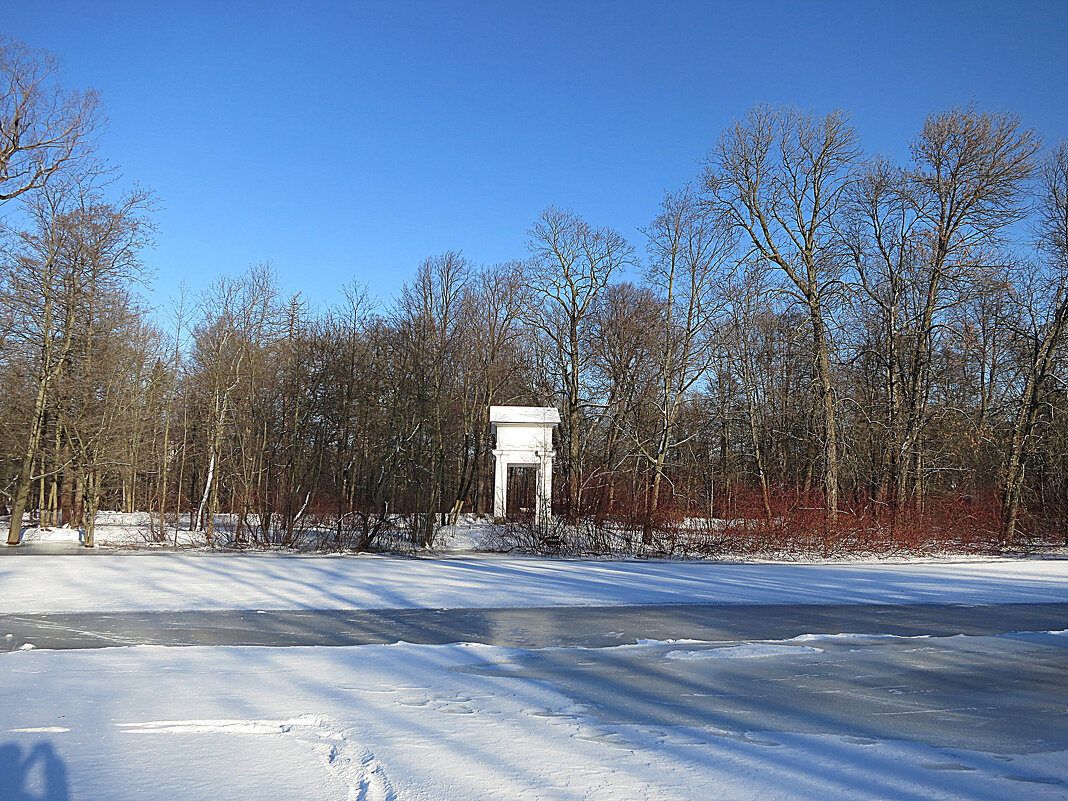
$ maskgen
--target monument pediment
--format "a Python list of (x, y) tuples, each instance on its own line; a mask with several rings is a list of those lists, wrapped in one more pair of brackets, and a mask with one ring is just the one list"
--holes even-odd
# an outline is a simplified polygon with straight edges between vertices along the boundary
[(554, 426), (560, 424), (561, 418), (558, 409), (551, 407), (502, 406), (490, 406), (490, 423), (496, 425), (525, 425)]

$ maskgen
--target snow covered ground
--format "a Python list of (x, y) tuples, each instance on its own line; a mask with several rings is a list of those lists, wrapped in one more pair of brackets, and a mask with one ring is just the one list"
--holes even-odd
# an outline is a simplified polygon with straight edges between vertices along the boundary
[[(97, 512), (95, 524), (95, 546), (101, 549), (162, 548), (176, 545), (186, 548), (205, 548), (207, 544), (204, 532), (187, 530), (188, 518), (184, 515), (179, 522), (172, 517), (163, 531), (147, 512), (126, 513), (111, 511)], [(472, 514), (463, 514), (456, 525), (439, 528), (435, 538), (435, 552), (468, 552), (494, 549), (493, 526), (487, 518), (480, 519)], [(23, 530), (21, 540), (23, 544), (52, 543), (83, 544), (81, 530), (69, 526), (49, 527), (31, 527)], [(216, 543), (223, 544), (236, 525), (235, 515), (219, 514), (216, 518)], [(317, 533), (307, 532), (303, 546), (313, 549), (318, 536), (327, 539), (333, 534), (328, 530)]]
[[(1029, 720), (985, 718), (982, 708), (999, 690), (963, 703), (927, 686), (916, 688), (879, 676), (873, 681), (790, 689), (789, 681), (829, 665), (850, 676), (868, 674), (880, 648), (895, 647), (911, 674), (997, 651), (1002, 660), (1019, 660), (1023, 651), (1042, 649), (1047, 664), (1068, 652), (1068, 636), (1048, 635), (942, 638), (939, 644), (870, 638), (824, 638), (724, 646), (706, 643), (645, 643), (616, 649), (556, 649), (549, 653), (478, 645), (400, 645), (333, 648), (123, 648), (88, 651), (32, 651), (5, 655), (0, 703), (0, 797), (15, 799), (295, 799), (464, 801), (550, 799), (690, 801), (694, 799), (863, 801), (965, 799), (992, 801), (1063, 799), (1068, 791), (1068, 751), (1032, 738)], [(538, 663), (565, 662), (571, 672), (557, 675)], [(738, 687), (753, 687), (753, 704), (738, 695)], [(553, 681), (586, 670), (585, 681)], [(672, 704), (662, 697), (664, 685), (675, 689)], [(641, 690), (653, 678), (661, 695)], [(1008, 731), (982, 732), (982, 721)], [(612, 670), (597, 670), (608, 658), (617, 661)]]
[[(0, 654), (0, 799), (110, 801), (114, 799), (305, 799), (387, 801), (694, 799), (773, 799), (1041, 801), (1068, 797), (1068, 633), (1041, 633), (931, 638), (812, 636), (779, 641), (645, 642), (615, 648), (511, 648), (473, 644), (318, 647), (131, 647), (60, 651), (32, 649)], [(486, 555), (432, 560), (374, 556), (214, 555), (199, 553), (100, 553), (0, 558), (0, 613), (242, 609), (252, 610), (590, 606), (687, 603), (728, 604), (1068, 603), (1068, 561), (987, 559), (906, 563), (768, 564), (557, 560)]]
[(774, 604), (867, 603), (1008, 603), (1068, 602), (1068, 560), (1040, 559), (896, 563), (772, 564), (727, 564), (706, 562), (562, 560), (486, 555), (444, 559), (418, 559), (376, 556), (212, 555), (197, 553), (130, 553), (11, 557), (0, 559), (0, 612), (79, 612), (136, 610), (243, 609), (344, 609), (587, 606), (688, 603)]
[[(188, 547), (203, 547), (206, 543), (203, 532), (168, 526), (166, 532), (158, 532), (152, 524), (149, 514), (145, 512), (125, 513), (110, 511), (101, 511), (96, 514), (94, 538), (96, 546), (102, 548), (120, 548), (143, 547), (163, 544), (156, 541), (162, 537), (166, 544)], [(82, 544), (83, 538), (80, 529), (67, 526), (54, 527), (29, 527), (23, 530), (21, 540), (22, 544), (49, 543), (61, 543)]]

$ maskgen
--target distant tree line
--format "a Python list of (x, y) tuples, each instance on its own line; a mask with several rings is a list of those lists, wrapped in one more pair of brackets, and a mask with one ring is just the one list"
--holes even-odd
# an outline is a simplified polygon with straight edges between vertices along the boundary
[(513, 262), (483, 268), (451, 250), (425, 260), (392, 305), (380, 306), (353, 284), (336, 307), (323, 312), (282, 294), (267, 266), (218, 280), (198, 297), (180, 302), (166, 324), (131, 289), (144, 279), (143, 254), (153, 235), (152, 198), (139, 190), (118, 196), (92, 145), (100, 115), (93, 94), (63, 91), (48, 58), (10, 40), (0, 45), (0, 202), (5, 215), (0, 246), (0, 487), (10, 515), (10, 543), (27, 524), (82, 526), (91, 545), (96, 510), (148, 511), (161, 539), (177, 525), (203, 530), (211, 542), (220, 513), (230, 514), (226, 538), (235, 544), (294, 545), (313, 528), (327, 547), (372, 549), (387, 531), (423, 547), (462, 512), (486, 513), (492, 506), (491, 404), (553, 405), (562, 411), (557, 448), (557, 532), (611, 528), (630, 533), (632, 550), (760, 548), (797, 542), (826, 549), (1068, 541), (1068, 372), (1064, 347), (1068, 313), (1068, 144), (1048, 149), (1012, 115), (958, 107), (927, 117), (903, 164), (865, 154), (847, 114), (756, 106), (721, 133), (692, 183), (666, 196), (635, 244), (565, 208), (550, 207), (530, 226), (528, 252)]

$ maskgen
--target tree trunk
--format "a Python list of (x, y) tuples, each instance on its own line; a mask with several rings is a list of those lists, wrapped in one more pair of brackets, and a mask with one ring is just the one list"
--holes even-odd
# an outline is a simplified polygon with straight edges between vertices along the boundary
[(99, 486), (100, 478), (96, 468), (91, 468), (86, 476), (84, 487), (83, 514), (83, 532), (84, 546), (88, 548), (95, 547), (95, 521), (99, 503)]
[[(207, 510), (209, 497), (211, 493), (214, 475), (215, 463), (216, 458), (213, 450), (210, 456), (204, 488), (202, 496), (196, 512), (196, 522), (197, 528), (201, 529), (205, 528), (205, 514)], [(211, 532), (209, 528), (207, 536), (210, 544)]]
[(11, 509), (11, 517), (7, 541), (7, 545), (17, 545), (20, 543), (23, 517), (28, 504), (33, 481), (33, 467), (39, 451), (44, 420), (47, 397), (47, 385), (45, 381), (40, 381), (38, 388), (26, 446), (23, 455), (18, 479)]
[(833, 526), (836, 522), (838, 511), (839, 471), (835, 401), (834, 390), (830, 367), (829, 345), (821, 309), (817, 301), (813, 300), (810, 305), (818, 385), (820, 396), (820, 410), (823, 433), (823, 487), (825, 499), (825, 512), (828, 525)]
[(573, 390), (569, 398), (568, 411), (567, 473), (568, 501), (566, 520), (568, 525), (576, 525), (579, 519), (581, 500), (581, 489), (579, 465), (580, 461), (580, 443), (578, 434), (580, 423), (580, 411), (578, 405), (577, 393)]

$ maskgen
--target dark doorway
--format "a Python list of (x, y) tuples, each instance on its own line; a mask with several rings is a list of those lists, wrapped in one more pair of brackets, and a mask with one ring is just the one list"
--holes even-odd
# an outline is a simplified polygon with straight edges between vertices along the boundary
[(519, 465), (509, 467), (508, 474), (509, 483), (506, 514), (509, 520), (530, 520), (534, 517), (538, 468), (534, 466)]

